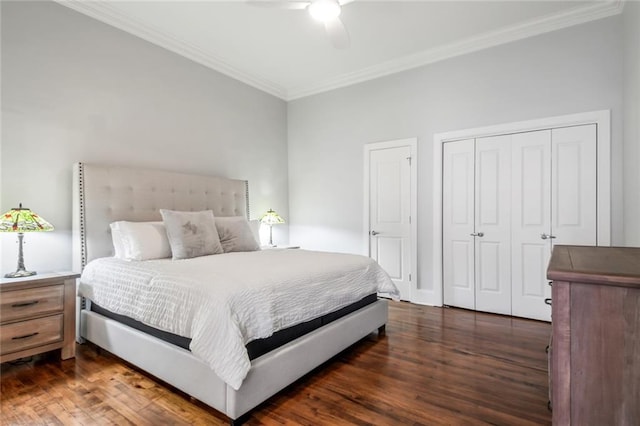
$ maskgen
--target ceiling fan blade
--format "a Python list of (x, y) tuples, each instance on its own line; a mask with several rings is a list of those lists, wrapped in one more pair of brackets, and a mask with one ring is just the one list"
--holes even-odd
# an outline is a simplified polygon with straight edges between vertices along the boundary
[(324, 23), (326, 31), (334, 47), (338, 49), (347, 49), (350, 45), (350, 38), (348, 32), (346, 28), (340, 19), (337, 17), (328, 20)]
[(298, 1), (274, 0), (276, 1), (268, 0), (247, 0), (246, 3), (252, 6), (257, 6), (261, 7), (281, 9), (298, 10), (303, 10), (307, 8), (311, 3), (310, 1)]

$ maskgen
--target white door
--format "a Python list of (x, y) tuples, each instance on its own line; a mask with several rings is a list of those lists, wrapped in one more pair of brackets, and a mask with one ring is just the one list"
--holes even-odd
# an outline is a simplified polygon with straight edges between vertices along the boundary
[(512, 269), (512, 315), (550, 321), (551, 308), (543, 300), (550, 297), (551, 290), (547, 283), (546, 271), (551, 251), (551, 239), (542, 239), (542, 235), (551, 235), (551, 130), (513, 134), (512, 139), (512, 253), (511, 257)]
[(597, 157), (596, 124), (552, 129), (552, 187), (551, 216), (553, 244), (576, 245), (597, 245), (597, 190), (596, 161)]
[(463, 140), (445, 143), (443, 147), (443, 261), (444, 305), (475, 309), (475, 295), (474, 236), (474, 176), (475, 164), (474, 151), (474, 139)]
[(402, 146), (369, 150), (369, 253), (389, 275), (400, 291), (402, 300), (411, 300), (412, 289), (411, 278), (412, 267), (411, 196), (411, 189), (412, 146)]
[(511, 159), (511, 134), (490, 137), (477, 138), (475, 146), (475, 227), (474, 235), (475, 239), (475, 310), (511, 315)]
[(595, 124), (517, 134), (513, 136), (513, 174), (512, 249), (512, 315), (548, 321), (551, 321), (551, 309), (543, 300), (550, 297), (551, 291), (546, 278), (546, 271), (553, 244), (586, 245), (597, 245), (596, 153), (597, 149)]

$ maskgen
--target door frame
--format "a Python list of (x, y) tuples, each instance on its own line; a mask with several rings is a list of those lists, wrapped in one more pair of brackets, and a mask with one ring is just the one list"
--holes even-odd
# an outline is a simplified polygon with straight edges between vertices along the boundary
[(443, 182), (443, 143), (457, 140), (556, 128), (592, 124), (597, 124), (597, 241), (599, 246), (610, 246), (611, 230), (611, 168), (610, 164), (611, 138), (610, 110), (595, 111), (510, 123), (461, 130), (434, 134), (433, 157), (433, 235), (432, 244), (433, 264), (431, 289), (421, 289), (421, 297), (428, 305), (443, 306), (443, 233), (442, 226)]
[(411, 273), (411, 292), (409, 301), (414, 301), (416, 297), (418, 279), (417, 268), (417, 224), (418, 220), (417, 211), (417, 182), (418, 148), (417, 138), (410, 138), (380, 142), (368, 143), (364, 145), (364, 175), (363, 236), (364, 241), (363, 252), (366, 256), (370, 256), (371, 251), (370, 246), (369, 230), (370, 226), (369, 206), (370, 200), (370, 184), (369, 180), (370, 166), (370, 155), (371, 151), (385, 149), (403, 147), (409, 146), (411, 154), (410, 183), (410, 215), (411, 219), (410, 224)]

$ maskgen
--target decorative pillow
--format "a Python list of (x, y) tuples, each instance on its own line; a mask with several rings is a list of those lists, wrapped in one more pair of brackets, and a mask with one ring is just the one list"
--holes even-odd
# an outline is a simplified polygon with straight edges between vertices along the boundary
[(171, 250), (163, 222), (138, 222), (118, 221), (110, 224), (112, 235), (112, 239), (115, 251), (115, 257), (127, 260), (145, 260), (171, 257)]
[(171, 248), (173, 259), (185, 259), (207, 255), (224, 253), (223, 251), (215, 224), (214, 214), (211, 210), (196, 212), (185, 212), (160, 209), (166, 229), (168, 238)]
[(261, 249), (255, 238), (250, 227), (249, 223), (245, 217), (241, 216), (236, 216), (232, 217), (215, 217), (215, 223), (224, 253), (231, 252), (255, 251)]

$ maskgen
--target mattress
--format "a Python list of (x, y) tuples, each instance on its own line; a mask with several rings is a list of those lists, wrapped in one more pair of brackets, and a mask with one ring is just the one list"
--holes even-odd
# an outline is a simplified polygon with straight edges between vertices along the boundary
[[(334, 321), (376, 301), (378, 297), (377, 294), (371, 294), (358, 301), (347, 306), (317, 318), (277, 331), (270, 337), (253, 340), (246, 345), (247, 352), (250, 360), (255, 359), (304, 335)], [(153, 336), (173, 345), (189, 350), (191, 339), (151, 327), (141, 322), (125, 316), (114, 313), (100, 306), (95, 303), (91, 303), (90, 310), (138, 330)]]
[(191, 339), (189, 347), (193, 354), (208, 364), (219, 377), (235, 389), (239, 388), (252, 365), (246, 346), (255, 340), (267, 338), (280, 331), (295, 326), (306, 327), (305, 323), (342, 309), (372, 294), (379, 293), (398, 299), (398, 292), (388, 276), (374, 260), (363, 256), (298, 250), (267, 250), (247, 253), (231, 253), (181, 260), (168, 259), (134, 262), (111, 258), (95, 259), (85, 267), (79, 285), (79, 294), (111, 312), (128, 317), (159, 330)]

